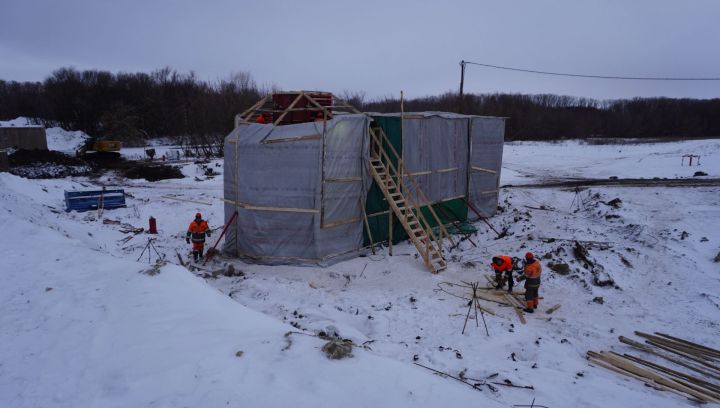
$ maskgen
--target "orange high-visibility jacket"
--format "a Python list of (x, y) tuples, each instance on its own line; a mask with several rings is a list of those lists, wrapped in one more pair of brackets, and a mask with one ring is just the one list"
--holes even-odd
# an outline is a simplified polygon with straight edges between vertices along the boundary
[(204, 243), (206, 235), (210, 237), (210, 230), (207, 223), (204, 219), (199, 223), (193, 220), (189, 225), (187, 233), (187, 237), (191, 239), (193, 243)]
[(535, 260), (534, 262), (526, 264), (524, 268), (524, 274), (526, 278), (531, 279), (539, 279), (542, 271), (541, 265), (539, 261)]
[(512, 260), (510, 256), (497, 256), (502, 260), (502, 264), (499, 266), (493, 262), (491, 262), (491, 265), (493, 269), (497, 272), (511, 271), (513, 269)]

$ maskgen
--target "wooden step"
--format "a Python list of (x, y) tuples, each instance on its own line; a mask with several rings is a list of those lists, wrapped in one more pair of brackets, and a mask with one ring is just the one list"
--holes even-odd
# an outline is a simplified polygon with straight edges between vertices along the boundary
[(379, 185), (385, 198), (393, 211), (401, 221), (403, 227), (409, 238), (420, 254), (426, 254), (425, 264), (434, 274), (448, 267), (441, 251), (438, 250), (437, 245), (428, 235), (428, 231), (424, 228), (413, 208), (408, 206), (407, 202), (400, 187), (398, 175), (391, 174), (389, 166), (382, 162), (381, 157), (370, 157), (371, 172), (375, 180)]

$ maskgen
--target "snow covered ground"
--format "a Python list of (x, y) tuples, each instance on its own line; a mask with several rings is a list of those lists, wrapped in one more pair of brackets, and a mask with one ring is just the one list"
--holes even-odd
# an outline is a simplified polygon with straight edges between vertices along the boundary
[[(324, 268), (252, 265), (224, 258), (208, 269), (221, 269), (231, 264), (245, 275), (204, 280), (178, 265), (176, 250), (187, 260), (184, 232), (194, 213), (200, 210), (215, 229), (223, 225), (222, 176), (206, 179), (199, 165), (183, 164), (185, 179), (154, 182), (106, 177), (30, 180), (0, 173), (0, 221), (13, 236), (2, 248), (4, 284), (0, 286), (0, 406), (24, 407), (189, 406), (459, 406), (509, 406), (534, 402), (550, 407), (676, 407), (690, 403), (676, 395), (659, 392), (587, 363), (587, 350), (627, 351), (616, 338), (636, 331), (663, 331), (718, 348), (720, 305), (720, 267), (711, 261), (720, 249), (720, 196), (718, 187), (665, 188), (604, 187), (582, 190), (506, 188), (501, 191), (501, 212), (490, 220), (498, 228), (510, 228), (507, 237), (500, 239), (480, 223), (475, 247), (466, 240), (449, 255), (449, 269), (436, 276), (427, 272), (409, 244), (400, 244), (389, 257), (386, 250)], [(502, 184), (522, 184), (567, 177), (691, 177), (698, 169), (719, 177), (720, 140), (651, 144), (590, 146), (578, 142), (548, 143), (513, 143), (506, 145)], [(484, 280), (490, 257), (501, 252), (519, 257), (529, 250), (545, 259), (540, 312), (529, 316), (524, 326), (510, 308), (480, 301), (496, 315), (485, 314), (488, 332), (472, 318), (464, 335), (460, 335), (467, 309), (466, 288), (444, 284)], [(129, 193), (128, 208), (96, 213), (64, 213), (62, 190), (85, 189), (101, 185), (122, 187)], [(123, 234), (119, 225), (102, 223), (103, 218), (145, 227), (150, 216), (157, 218), (160, 232), (154, 245), (171, 262), (153, 276), (141, 273), (149, 268), (146, 252), (138, 262), (149, 236)], [(320, 352), (323, 340), (286, 331), (318, 332), (330, 326), (358, 345), (350, 359), (330, 361)], [(467, 378), (534, 386), (534, 390), (498, 386), (478, 390), (418, 367), (413, 362)], [(604, 269), (594, 273), (572, 257), (573, 240), (587, 241), (588, 254)], [(701, 154), (701, 167), (680, 167), (681, 154)], [(548, 263), (568, 263), (571, 272), (561, 276), (546, 267)], [(602, 287), (592, 284), (595, 276), (615, 283)], [(563, 306), (550, 316), (543, 312), (555, 303)], [(618, 208), (606, 204), (616, 197), (622, 201)]]
[[(571, 140), (554, 143), (540, 142), (514, 142), (506, 143), (504, 149), (502, 184), (525, 184), (539, 179), (548, 180), (575, 178), (607, 178), (611, 177), (628, 178), (692, 178), (695, 172), (700, 171), (707, 173), (709, 177), (720, 177), (720, 144), (717, 139), (712, 139), (651, 143), (630, 139), (624, 144), (593, 144), (580, 140)], [(683, 159), (683, 155), (698, 155), (701, 159), (694, 158), (690, 167), (688, 158)]]

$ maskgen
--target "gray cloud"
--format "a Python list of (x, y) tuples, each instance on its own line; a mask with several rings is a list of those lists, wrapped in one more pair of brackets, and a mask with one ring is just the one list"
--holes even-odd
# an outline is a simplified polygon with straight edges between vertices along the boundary
[[(398, 94), (402, 88), (410, 98), (458, 89), (460, 59), (541, 70), (595, 74), (643, 76), (720, 76), (720, 24), (720, 2), (707, 0), (683, 1), (554, 0), (550, 1), (377, 1), (353, 2), (344, 0), (243, 2), (239, 1), (100, 0), (32, 1), (0, 0), (0, 78), (8, 80), (40, 80), (62, 65), (118, 71), (147, 71), (167, 66), (184, 71), (195, 71), (202, 79), (217, 79), (236, 71), (250, 71), (259, 84), (274, 84), (283, 89), (363, 90), (370, 97)], [(659, 96), (707, 98), (720, 96), (720, 83), (610, 81), (547, 77), (467, 67), (466, 92), (554, 93), (601, 98)]]

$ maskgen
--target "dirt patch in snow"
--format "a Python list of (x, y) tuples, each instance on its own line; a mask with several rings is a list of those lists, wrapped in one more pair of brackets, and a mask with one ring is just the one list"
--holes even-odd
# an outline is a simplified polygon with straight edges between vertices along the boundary
[(178, 168), (165, 165), (142, 165), (140, 166), (133, 166), (124, 170), (123, 175), (128, 178), (135, 179), (143, 178), (149, 181), (155, 181), (167, 179), (173, 179), (184, 178), (184, 176)]
[(123, 158), (117, 153), (97, 153), (89, 154), (83, 157), (74, 157), (57, 151), (45, 150), (16, 150), (9, 155), (10, 172), (21, 177), (36, 179), (59, 178), (71, 176), (98, 176), (109, 170), (118, 171), (127, 178), (138, 179), (143, 178), (149, 181), (184, 178), (183, 174), (178, 168), (166, 165), (140, 161), (130, 161)]

